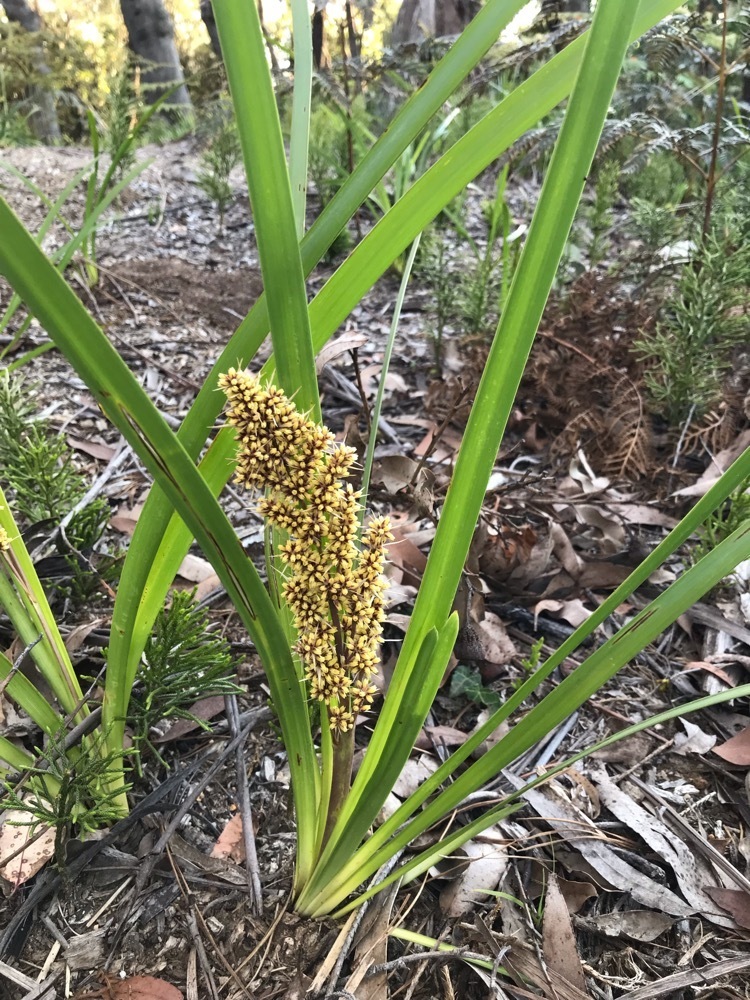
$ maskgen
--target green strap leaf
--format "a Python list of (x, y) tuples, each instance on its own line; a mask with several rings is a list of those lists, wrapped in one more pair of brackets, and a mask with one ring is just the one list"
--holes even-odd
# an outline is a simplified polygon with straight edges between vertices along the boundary
[(300, 255), (291, 190), (280, 124), (256, 3), (215, 2), (213, 6), (237, 121), (251, 203), (274, 350), (279, 359), (278, 372), (279, 384), (289, 398), (295, 398), (298, 408), (320, 422), (320, 408), (303, 271)]

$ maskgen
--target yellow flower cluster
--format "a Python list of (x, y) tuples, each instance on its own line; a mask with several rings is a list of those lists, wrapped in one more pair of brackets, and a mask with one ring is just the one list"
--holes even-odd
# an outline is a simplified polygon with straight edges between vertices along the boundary
[(11, 541), (9, 536), (4, 528), (0, 527), (0, 552), (9, 550), (11, 547)]
[(372, 519), (363, 532), (361, 551), (356, 544), (360, 494), (344, 481), (350, 473), (356, 453), (346, 446), (336, 445), (333, 433), (298, 412), (293, 403), (276, 386), (263, 387), (255, 376), (231, 369), (218, 380), (229, 402), (228, 420), (236, 429), (239, 447), (236, 481), (249, 489), (265, 489), (268, 493), (259, 501), (259, 512), (289, 537), (279, 552), (289, 571), (284, 584), (284, 596), (293, 613), (298, 636), (296, 651), (303, 663), (313, 697), (327, 704), (331, 730), (344, 733), (352, 727), (357, 713), (369, 708), (376, 691), (371, 678), (376, 671), (384, 610), (382, 572), (385, 546), (392, 538), (388, 517)]

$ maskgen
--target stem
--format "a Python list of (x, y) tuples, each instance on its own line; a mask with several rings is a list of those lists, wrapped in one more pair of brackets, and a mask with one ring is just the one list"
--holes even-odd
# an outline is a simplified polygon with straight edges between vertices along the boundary
[(421, 238), (421, 232), (413, 242), (404, 268), (385, 351), (374, 408), (371, 416), (368, 443), (365, 456), (361, 490), (363, 499), (361, 511), (361, 520), (364, 519), (366, 499), (368, 494), (378, 432), (379, 421), (381, 415), (386, 381), (407, 287)]
[[(353, 723), (350, 729), (345, 733), (337, 733), (332, 737), (329, 749), (330, 756), (330, 785), (327, 789), (328, 797), (325, 814), (325, 823), (320, 850), (324, 848), (333, 829), (350, 790), (354, 747), (354, 734), (357, 723)], [(336, 605), (329, 599), (329, 606), (332, 622), (336, 631), (335, 643), (339, 663), (343, 666), (344, 656), (344, 638)], [(328, 725), (327, 713), (323, 712), (321, 722), (323, 727)]]
[(354, 748), (354, 742), (355, 726), (352, 726), (347, 732), (339, 735), (333, 742), (333, 758), (332, 781), (326, 821), (321, 849), (325, 846), (337, 820), (350, 789)]
[(352, 110), (352, 101), (350, 95), (349, 79), (346, 46), (345, 42), (344, 25), (340, 23), (339, 28), (339, 35), (342, 63), (342, 79), (346, 105), (347, 131), (348, 170), (350, 177), (354, 170), (355, 165), (354, 160), (353, 125)]
[(702, 231), (702, 242), (704, 242), (709, 232), (714, 201), (715, 189), (718, 178), (717, 174), (718, 154), (725, 100), (727, 71), (726, 51), (727, 47), (727, 25), (728, 17), (727, 0), (722, 0), (722, 35), (720, 57), (718, 72), (718, 86), (716, 110), (712, 141), (710, 162), (706, 182), (706, 198)]

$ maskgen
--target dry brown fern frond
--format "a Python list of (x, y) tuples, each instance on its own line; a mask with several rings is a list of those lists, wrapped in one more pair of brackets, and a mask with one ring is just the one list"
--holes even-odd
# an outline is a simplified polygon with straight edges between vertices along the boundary
[(688, 454), (695, 452), (716, 454), (729, 446), (736, 438), (741, 426), (740, 413), (736, 408), (723, 402), (697, 420), (690, 424), (682, 440), (681, 453)]
[(588, 410), (575, 414), (567, 423), (560, 433), (556, 436), (551, 445), (550, 452), (551, 457), (558, 460), (567, 459), (575, 455), (578, 450), (582, 448), (588, 454), (590, 441), (595, 440), (601, 429), (602, 412), (600, 408), (595, 407)]
[(607, 424), (601, 437), (596, 443), (597, 447), (590, 454), (590, 459), (598, 471), (611, 478), (622, 478), (637, 479), (653, 474), (655, 463), (653, 426), (650, 416), (645, 409), (642, 397), (637, 385), (629, 379), (622, 379), (612, 390), (612, 405), (606, 415)]

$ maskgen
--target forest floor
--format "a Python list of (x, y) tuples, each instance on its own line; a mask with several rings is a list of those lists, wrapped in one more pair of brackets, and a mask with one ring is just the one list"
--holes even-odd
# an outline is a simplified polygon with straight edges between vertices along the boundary
[[(196, 586), (239, 661), (254, 831), (263, 885), (263, 914), (253, 914), (236, 822), (238, 772), (227, 745), (223, 698), (202, 707), (209, 731), (177, 722), (158, 738), (168, 770), (152, 760), (132, 788), (133, 815), (89, 846), (70, 839), (61, 870), (51, 864), (22, 886), (4, 882), (0, 916), (0, 997), (133, 999), (355, 997), (454, 998), (750, 998), (750, 783), (750, 713), (742, 700), (615, 744), (525, 795), (524, 808), (468, 845), (462, 858), (374, 906), (357, 936), (346, 936), (334, 922), (304, 922), (289, 907), (294, 842), (286, 768), (257, 658), (209, 565), (196, 553), (183, 566), (179, 586)], [(645, 412), (642, 373), (629, 347), (654, 310), (601, 268), (584, 274), (550, 302), (493, 476), (462, 586), (462, 644), (398, 790), (402, 796), (524, 676), (535, 638), (550, 652), (619, 584), (750, 441), (747, 417), (734, 398), (703, 424), (671, 433)], [(125, 193), (98, 237), (99, 284), (91, 291), (72, 269), (73, 285), (167, 418), (177, 427), (225, 342), (260, 292), (261, 282), (241, 175), (223, 229), (197, 182), (198, 148), (187, 140), (138, 152), (154, 161)], [(408, 291), (387, 391), (370, 502), (394, 520), (384, 678), (388, 677), (414, 598), (486, 348), (483, 338), (447, 333), (438, 367), (432, 333), (431, 292), (416, 276)], [(624, 727), (689, 699), (742, 684), (750, 667), (747, 572), (707, 597), (540, 745), (516, 762), (487, 796), (490, 801), (520, 780)], [(125, 547), (149, 489), (148, 475), (102, 416), (89, 392), (60, 355), (51, 350), (26, 366), (40, 412), (60, 431), (112, 506), (108, 545)], [(390, 274), (350, 316), (320, 370), (324, 417), (335, 433), (361, 449), (367, 429), (361, 397), (374, 398), (399, 278)], [(104, 587), (84, 606), (61, 610), (64, 631), (82, 676), (101, 671), (112, 603)], [(87, 150), (34, 148), (5, 151), (2, 157), (54, 197), (89, 157)], [(689, 553), (681, 552), (596, 633), (603, 639), (684, 569)], [(225, 500), (250, 555), (262, 557), (262, 525), (245, 500), (228, 488)], [(30, 229), (37, 229), (45, 215), (37, 197), (8, 172), (1, 173), (5, 196)], [(33, 747), (38, 736), (0, 693), (0, 731)], [(460, 949), (442, 957), (384, 933), (388, 927), (406, 929)], [(335, 269), (326, 264), (308, 282), (312, 296)], [(154, 846), (175, 816), (180, 825), (157, 854)], [(19, 350), (47, 339), (34, 323)], [(466, 962), (467, 951), (487, 957), (495, 971)], [(572, 659), (544, 687), (541, 695), (577, 665)], [(358, 727), (358, 746), (366, 746), (369, 721)], [(82, 202), (77, 193), (69, 203), (72, 222)], [(62, 235), (53, 228), (45, 245), (51, 250)]]

